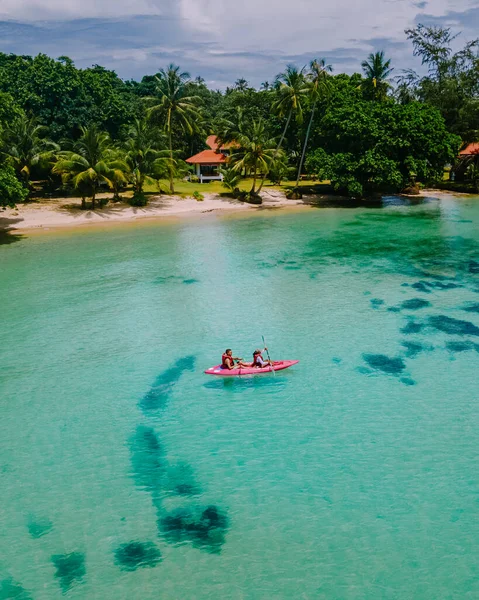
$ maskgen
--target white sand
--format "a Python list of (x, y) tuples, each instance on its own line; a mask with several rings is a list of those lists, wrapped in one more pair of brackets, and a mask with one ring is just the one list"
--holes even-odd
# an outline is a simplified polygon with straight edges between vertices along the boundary
[(104, 225), (110, 222), (129, 222), (139, 219), (152, 218), (156, 219), (225, 211), (261, 211), (274, 208), (308, 206), (311, 202), (287, 200), (282, 192), (275, 190), (267, 190), (262, 192), (263, 204), (259, 206), (251, 205), (215, 194), (206, 193), (204, 201), (197, 201), (193, 198), (185, 198), (164, 195), (151, 197), (147, 207), (132, 207), (126, 204), (110, 204), (102, 209), (98, 208), (94, 211), (80, 209), (81, 200), (72, 198), (64, 198), (18, 205), (16, 209), (7, 209), (0, 212), (0, 228), (21, 230), (60, 228), (93, 224), (100, 224)]

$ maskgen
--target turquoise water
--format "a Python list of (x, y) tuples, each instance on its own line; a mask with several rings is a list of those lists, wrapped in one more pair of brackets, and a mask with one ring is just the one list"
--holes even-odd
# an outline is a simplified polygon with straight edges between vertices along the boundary
[[(299, 213), (205, 218), (167, 225), (151, 223), (23, 237), (0, 247), (1, 364), (0, 443), (0, 599), (267, 599), (461, 599), (479, 597), (478, 367), (479, 363), (479, 200), (442, 197), (411, 207), (391, 197), (383, 209), (322, 209)], [(228, 380), (204, 376), (202, 370), (218, 362), (225, 346), (246, 359), (260, 343), (264, 334), (273, 358), (299, 358), (300, 364), (277, 375)]]

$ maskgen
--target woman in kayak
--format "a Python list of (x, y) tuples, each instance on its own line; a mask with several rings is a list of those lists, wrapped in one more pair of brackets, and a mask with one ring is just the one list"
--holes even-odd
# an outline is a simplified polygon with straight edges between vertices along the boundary
[(258, 350), (260, 349), (255, 350), (253, 356), (253, 362), (251, 366), (254, 367), (259, 368), (263, 368), (267, 366), (273, 366), (273, 365), (272, 361), (268, 360), (264, 360), (262, 355), (262, 351), (267, 351), (267, 350), (266, 346), (263, 350)]
[[(222, 368), (225, 369), (232, 370), (239, 367), (250, 367), (250, 364), (243, 363), (241, 358), (235, 357), (232, 356), (232, 350), (227, 348), (222, 356)], [(236, 363), (235, 365), (235, 361), (237, 361)]]

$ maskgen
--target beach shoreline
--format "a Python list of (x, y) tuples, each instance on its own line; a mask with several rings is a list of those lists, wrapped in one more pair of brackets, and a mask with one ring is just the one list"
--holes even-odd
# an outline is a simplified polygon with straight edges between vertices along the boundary
[(93, 210), (80, 210), (81, 200), (76, 198), (63, 198), (23, 204), (13, 209), (8, 208), (0, 212), (0, 230), (19, 232), (44, 231), (124, 223), (131, 223), (139, 221), (177, 221), (186, 217), (203, 216), (208, 214), (243, 213), (248, 214), (288, 208), (309, 208), (316, 203), (309, 198), (302, 200), (288, 200), (282, 192), (276, 190), (264, 192), (262, 205), (251, 205), (219, 194), (205, 193), (203, 202), (190, 197), (186, 198), (165, 195), (153, 196), (146, 207), (135, 207), (124, 203), (112, 204)]
[[(284, 212), (291, 210), (303, 210), (322, 206), (327, 207), (329, 196), (307, 196), (301, 200), (288, 200), (283, 192), (278, 190), (268, 190), (263, 193), (263, 205), (251, 205), (219, 194), (205, 193), (203, 202), (190, 197), (185, 198), (165, 195), (153, 196), (146, 207), (134, 207), (125, 203), (111, 204), (95, 210), (81, 210), (79, 198), (63, 198), (23, 204), (13, 209), (8, 208), (0, 212), (0, 230), (7, 232), (26, 232), (60, 230), (75, 228), (93, 228), (98, 225), (104, 227), (115, 224), (131, 224), (139, 221), (150, 222), (176, 222), (193, 217), (203, 217), (207, 215), (262, 214), (279, 211)], [(433, 196), (451, 195), (451, 192), (430, 189), (421, 191), (421, 196)], [(467, 197), (467, 194), (452, 194), (454, 195)], [(109, 193), (103, 195), (109, 198)]]

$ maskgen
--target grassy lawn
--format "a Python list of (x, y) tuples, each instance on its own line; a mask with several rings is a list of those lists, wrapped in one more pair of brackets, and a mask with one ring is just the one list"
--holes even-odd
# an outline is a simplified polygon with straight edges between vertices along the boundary
[[(174, 185), (175, 187), (175, 193), (184, 196), (191, 196), (193, 192), (197, 191), (203, 194), (207, 193), (220, 194), (228, 192), (219, 180), (201, 184), (182, 180), (176, 180)], [(265, 190), (271, 189), (278, 190), (284, 190), (288, 188), (294, 187), (295, 182), (289, 181), (282, 182), (282, 185), (274, 185), (268, 179), (262, 188)], [(247, 178), (240, 181), (239, 188), (246, 191), (251, 189), (252, 185), (252, 178)], [(300, 186), (310, 187), (321, 183), (317, 181), (300, 181)], [(145, 185), (145, 191), (151, 193), (157, 193), (157, 185)], [(163, 193), (168, 193), (169, 185), (167, 181), (162, 181), (161, 186)]]

